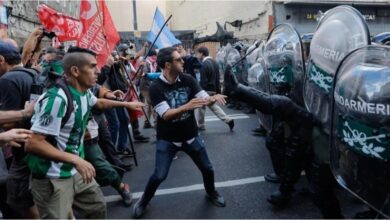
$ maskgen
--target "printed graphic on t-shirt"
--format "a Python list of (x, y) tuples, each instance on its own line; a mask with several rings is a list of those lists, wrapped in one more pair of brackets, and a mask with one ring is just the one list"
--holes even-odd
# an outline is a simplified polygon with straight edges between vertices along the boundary
[[(189, 101), (190, 92), (190, 88), (188, 87), (182, 87), (175, 90), (170, 90), (165, 92), (164, 95), (170, 108), (177, 108), (185, 104)], [(186, 120), (187, 119), (190, 117), (190, 113), (188, 112), (186, 112), (179, 117), (179, 118), (172, 120), (173, 123)]]

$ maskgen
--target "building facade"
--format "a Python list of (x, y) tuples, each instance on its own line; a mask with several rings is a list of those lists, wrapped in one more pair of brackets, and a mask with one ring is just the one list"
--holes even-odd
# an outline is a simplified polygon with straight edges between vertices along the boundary
[(13, 39), (17, 41), (19, 45), (23, 45), (26, 39), (35, 27), (40, 25), (36, 12), (37, 5), (43, 3), (57, 10), (77, 18), (79, 15), (79, 11), (80, 5), (78, 1), (68, 0), (38, 0), (34, 1), (14, 0), (8, 0), (4, 1), (4, 5), (11, 9), (8, 19), (8, 36)]
[(317, 1), (297, 0), (291, 1), (275, 1), (273, 4), (273, 15), (275, 24), (286, 23), (290, 23), (297, 29), (300, 34), (312, 33), (315, 31), (317, 24), (317, 16), (338, 5), (350, 5), (357, 9), (365, 18), (372, 36), (384, 32), (390, 32), (390, 1), (375, 0), (373, 1), (334, 1)]
[[(130, 37), (142, 39), (151, 27), (156, 6), (166, 17), (173, 15), (168, 25), (175, 34), (183, 36), (189, 42), (191, 38), (196, 38), (214, 34), (217, 29), (216, 21), (220, 23), (227, 31), (232, 31), (236, 39), (252, 41), (258, 39), (265, 39), (272, 28), (280, 23), (290, 23), (302, 34), (314, 32), (317, 25), (317, 19), (318, 14), (338, 5), (345, 4), (352, 5), (362, 13), (366, 19), (372, 36), (382, 32), (390, 31), (390, 0), (356, 0), (352, 1), (340, 0), (319, 1), (315, 0), (271, 0), (249, 1), (218, 1), (178, 0), (174, 1), (168, 0), (105, 0), (117, 29), (125, 39)], [(4, 5), (12, 9), (8, 22), (8, 35), (22, 44), (28, 35), (39, 22), (36, 15), (36, 5), (44, 3), (64, 13), (75, 17), (79, 16), (80, 1), (70, 0), (37, 0), (33, 1), (15, 0), (0, 0), (4, 2)]]

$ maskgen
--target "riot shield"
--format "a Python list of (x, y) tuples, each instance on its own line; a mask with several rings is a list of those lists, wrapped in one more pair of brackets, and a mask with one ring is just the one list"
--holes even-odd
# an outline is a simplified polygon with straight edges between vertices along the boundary
[(249, 66), (250, 66), (254, 65), (257, 61), (259, 57), (263, 55), (264, 44), (265, 44), (264, 40), (259, 40), (261, 41), (257, 41), (247, 49), (246, 54), (246, 59)]
[(368, 45), (370, 41), (368, 28), (363, 16), (355, 9), (349, 6), (338, 6), (327, 11), (322, 18), (319, 23), (314, 34), (310, 47), (310, 56), (304, 82), (303, 97), (306, 108), (322, 123), (324, 132), (329, 134), (330, 126), (330, 97), (334, 74), (339, 63), (344, 58), (346, 54), (353, 50), (363, 46)]
[[(257, 60), (257, 61), (249, 70), (248, 76), (248, 80), (249, 86), (250, 86), (256, 89), (269, 94), (270, 90), (269, 89), (270, 82), (269, 84), (269, 76), (267, 73), (264, 61), (264, 59), (260, 56)], [(272, 123), (272, 116), (270, 115), (264, 114), (258, 111), (257, 110), (257, 115), (262, 126), (269, 132), (271, 132), (273, 124)], [(260, 47), (261, 49), (261, 44)]]
[(266, 72), (265, 65), (263, 57), (263, 51), (265, 43), (263, 40), (257, 48), (256, 47), (256, 43), (250, 47), (249, 47), (248, 51), (252, 51), (252, 53), (251, 54), (247, 54), (247, 63), (251, 66), (248, 71), (248, 84), (249, 86), (268, 93), (269, 91), (269, 84), (265, 84), (260, 82), (260, 78), (264, 78), (263, 76)]
[(339, 66), (335, 76), (333, 91), (331, 135), (331, 159), (332, 169), (339, 183), (357, 197), (387, 218), (390, 218), (390, 150), (390, 48), (382, 46), (367, 46), (356, 50), (346, 56)]
[(290, 24), (280, 24), (273, 29), (269, 35), (264, 50), (264, 58), (266, 66), (270, 79), (270, 88), (271, 94), (283, 95), (289, 97), (296, 103), (303, 106), (302, 87), (303, 89), (303, 79), (305, 71), (305, 66), (303, 58), (303, 52), (301, 39), (299, 34)]

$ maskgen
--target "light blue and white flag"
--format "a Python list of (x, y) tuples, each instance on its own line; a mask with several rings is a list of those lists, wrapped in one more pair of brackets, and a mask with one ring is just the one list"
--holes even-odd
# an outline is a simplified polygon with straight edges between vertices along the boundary
[[(155, 44), (155, 46), (159, 49), (169, 47), (174, 45), (181, 44), (180, 40), (176, 39), (172, 32), (171, 32), (167, 26), (166, 25), (157, 40)], [(150, 32), (148, 33), (147, 38), (148, 41), (153, 42), (156, 37), (163, 26), (165, 22), (164, 16), (162, 14), (158, 8), (157, 7), (154, 16), (152, 27)]]

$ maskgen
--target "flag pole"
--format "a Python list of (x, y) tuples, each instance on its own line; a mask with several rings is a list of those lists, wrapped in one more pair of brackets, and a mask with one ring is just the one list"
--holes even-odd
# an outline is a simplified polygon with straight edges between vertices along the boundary
[[(168, 22), (172, 17), (172, 15), (170, 15), (163, 25), (159, 31), (159, 32), (152, 43), (149, 47), (149, 48), (146, 54), (144, 54), (143, 59), (144, 60), (145, 60), (147, 56), (150, 52), (155, 44), (158, 38), (162, 32), (164, 28), (167, 24)], [(137, 76), (141, 69), (142, 67), (143, 69), (143, 65), (140, 65), (137, 69), (136, 74), (135, 74), (133, 79)]]
[[(168, 22), (172, 17), (172, 15), (170, 15), (163, 25), (159, 31), (159, 32), (152, 43), (149, 47), (148, 52), (144, 54), (143, 59), (144, 60), (145, 60), (147, 56), (150, 52), (155, 44), (157, 40), (164, 28), (167, 24)], [(136, 91), (133, 83), (132, 82), (139, 73), (143, 67), (144, 65), (143, 64), (139, 65), (135, 73), (133, 78), (128, 77), (133, 90), (136, 95), (138, 100), (140, 100), (140, 99)], [(143, 107), (142, 110), (144, 114), (147, 121), (151, 124), (150, 120), (145, 111)], [(127, 75), (129, 75), (127, 72), (126, 67), (125, 69), (124, 66), (121, 68), (125, 70)], [(104, 25), (103, 28), (104, 30)]]

